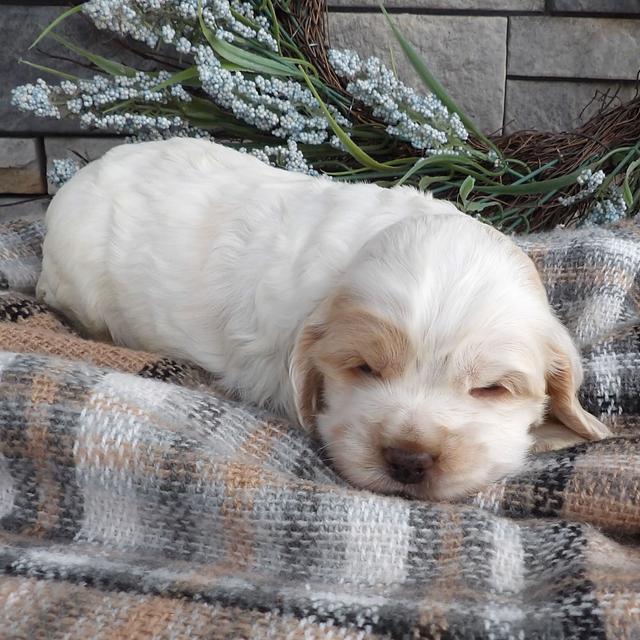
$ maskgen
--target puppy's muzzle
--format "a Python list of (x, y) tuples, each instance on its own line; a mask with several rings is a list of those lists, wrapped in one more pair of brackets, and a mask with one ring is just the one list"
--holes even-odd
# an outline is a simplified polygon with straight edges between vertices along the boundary
[(434, 465), (434, 460), (430, 453), (413, 451), (401, 448), (393, 447), (388, 447), (383, 450), (383, 456), (387, 466), (389, 474), (393, 479), (403, 484), (417, 484), (423, 481), (428, 471)]

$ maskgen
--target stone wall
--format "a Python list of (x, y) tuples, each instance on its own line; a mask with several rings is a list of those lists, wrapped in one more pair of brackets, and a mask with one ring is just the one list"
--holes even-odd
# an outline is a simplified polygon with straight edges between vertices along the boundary
[[(577, 126), (597, 110), (604, 100), (618, 101), (635, 95), (640, 64), (640, 0), (388, 0), (384, 3), (449, 92), (486, 132), (511, 131), (524, 128), (564, 130)], [(47, 65), (46, 55), (39, 51), (27, 51), (36, 34), (70, 3), (65, 0), (8, 2), (0, 0), (0, 37), (4, 48), (0, 63), (0, 218), (3, 205), (25, 200), (20, 209), (10, 208), (15, 213), (41, 210), (53, 188), (46, 183), (46, 168), (53, 158), (70, 156), (74, 152), (93, 160), (119, 140), (105, 136), (97, 137), (79, 129), (73, 122), (40, 120), (17, 112), (9, 105), (10, 89), (17, 84), (33, 80), (40, 72), (18, 62), (22, 56)], [(401, 77), (419, 87), (418, 80), (395, 43), (375, 0), (329, 0), (331, 44), (377, 55), (394, 64)], [(62, 28), (64, 34), (107, 55), (113, 48), (109, 34), (99, 33), (78, 16)], [(50, 54), (64, 53), (48, 42), (39, 47)], [(56, 62), (56, 66), (69, 67), (68, 63)]]

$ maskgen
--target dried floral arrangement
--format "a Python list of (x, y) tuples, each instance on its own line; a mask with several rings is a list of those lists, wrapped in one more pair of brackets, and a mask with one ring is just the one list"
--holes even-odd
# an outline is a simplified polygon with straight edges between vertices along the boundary
[[(536, 230), (561, 225), (610, 223), (636, 212), (640, 201), (640, 97), (622, 106), (604, 109), (580, 129), (569, 133), (521, 132), (499, 137), (488, 136), (456, 105), (388, 15), (389, 26), (424, 85), (420, 92), (403, 84), (378, 58), (361, 59), (355, 52), (328, 48), (325, 0), (89, 0), (64, 12), (36, 39), (53, 38), (93, 70), (93, 76), (81, 78), (30, 62), (41, 70), (59, 77), (57, 85), (41, 80), (14, 88), (13, 104), (40, 117), (75, 118), (88, 129), (126, 134), (132, 142), (179, 136), (191, 136), (217, 140), (288, 170), (327, 175), (336, 180), (373, 181), (383, 186), (410, 185), (456, 201), (463, 210), (507, 232)], [(85, 50), (56, 32), (57, 25), (79, 13), (120, 38), (125, 52), (128, 43), (135, 42), (154, 69), (143, 71)], [(62, 184), (78, 167), (68, 161), (55, 161), (52, 178)]]

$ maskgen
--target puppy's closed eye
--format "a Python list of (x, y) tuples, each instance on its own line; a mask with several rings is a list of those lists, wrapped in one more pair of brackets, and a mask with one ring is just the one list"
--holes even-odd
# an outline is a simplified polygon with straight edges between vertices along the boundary
[(380, 377), (381, 373), (370, 366), (368, 363), (365, 362), (355, 367), (355, 371), (360, 374), (364, 376), (371, 377)]
[(512, 395), (511, 391), (501, 384), (499, 383), (492, 384), (482, 387), (475, 387), (470, 390), (470, 395), (476, 398), (491, 400), (505, 398)]
[(535, 376), (527, 375), (524, 371), (512, 370), (506, 372), (502, 370), (498, 372), (491, 370), (495, 367), (487, 365), (481, 369), (485, 374), (481, 377), (476, 374), (475, 380), (472, 378), (469, 393), (472, 397), (484, 400), (508, 400), (512, 398), (527, 397), (542, 397), (544, 388), (537, 388)]

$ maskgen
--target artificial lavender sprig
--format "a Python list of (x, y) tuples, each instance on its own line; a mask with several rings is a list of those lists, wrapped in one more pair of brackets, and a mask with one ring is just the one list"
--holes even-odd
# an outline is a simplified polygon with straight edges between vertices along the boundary
[[(277, 78), (267, 78), (261, 75), (249, 77), (239, 72), (232, 72), (225, 69), (209, 46), (202, 45), (197, 48), (195, 58), (199, 76), (203, 88), (217, 105), (232, 112), (238, 119), (262, 131), (266, 131), (277, 137), (305, 144), (315, 145), (324, 143), (329, 137), (330, 125), (322, 113), (319, 103), (307, 88), (297, 81)], [(334, 116), (343, 127), (349, 128), (350, 124), (344, 117), (334, 111)]]
[(591, 226), (605, 224), (611, 224), (619, 221), (627, 216), (628, 208), (623, 196), (622, 191), (619, 186), (615, 185), (609, 188), (604, 198), (593, 203), (582, 223), (582, 226)]
[(255, 148), (250, 151), (243, 147), (238, 150), (244, 153), (249, 153), (267, 164), (288, 170), (315, 176), (320, 175), (306, 160), (301, 151), (299, 150), (295, 141), (289, 140), (286, 145), (273, 146), (267, 145), (260, 148)]
[(49, 85), (43, 79), (37, 79), (33, 85), (31, 83), (19, 86), (13, 89), (11, 103), (23, 112), (30, 112), (39, 117), (46, 117), (60, 119), (62, 115), (58, 106), (54, 103), (54, 99), (57, 93), (57, 88)]
[(587, 168), (579, 174), (576, 181), (581, 188), (577, 193), (571, 196), (562, 196), (558, 198), (558, 202), (564, 206), (569, 206), (582, 201), (592, 196), (597, 189), (603, 182), (605, 178), (605, 171), (599, 170), (594, 173), (590, 168)]
[(71, 159), (53, 159), (52, 166), (47, 173), (47, 177), (49, 182), (53, 183), (56, 187), (60, 187), (64, 184), (80, 170), (80, 164), (78, 161)]
[(387, 131), (390, 135), (410, 142), (413, 147), (424, 151), (426, 155), (433, 155), (464, 152), (463, 144), (468, 138), (468, 133), (458, 115), (449, 111), (435, 95), (421, 95), (397, 79), (391, 70), (386, 67), (378, 58), (373, 57), (363, 60), (352, 50), (334, 50), (329, 51), (329, 59), (336, 73), (342, 78), (348, 81), (347, 91), (357, 99), (371, 108), (374, 116), (387, 123)]
[[(36, 115), (60, 118), (67, 114), (72, 114), (78, 118), (82, 127), (134, 135), (136, 141), (159, 139), (176, 136), (191, 137), (210, 137), (208, 133), (191, 125), (179, 115), (164, 113), (156, 108), (176, 103), (188, 103), (193, 98), (180, 84), (174, 84), (159, 90), (154, 87), (170, 78), (171, 74), (165, 71), (157, 73), (138, 72), (131, 76), (103, 76), (97, 75), (90, 79), (76, 81), (64, 80), (58, 85), (49, 85), (39, 78), (34, 85), (29, 84), (18, 87), (13, 91), (12, 104), (22, 110)], [(131, 103), (126, 107), (122, 107), (122, 103)]]
[[(318, 145), (328, 141), (331, 128), (318, 102), (302, 81), (226, 70), (205, 36), (200, 20), (216, 39), (245, 46), (248, 41), (275, 52), (278, 45), (270, 32), (272, 17), (266, 8), (258, 9), (254, 3), (234, 0), (90, 0), (81, 7), (99, 28), (141, 41), (152, 47), (162, 44), (173, 46), (178, 53), (193, 55), (200, 85), (216, 105), (255, 129), (285, 140), (287, 144), (267, 146), (261, 157), (293, 170), (312, 171), (295, 144)], [(176, 136), (211, 137), (207, 131), (191, 125), (182, 115), (184, 104), (192, 101), (192, 94), (179, 84), (169, 84), (170, 73), (163, 71), (157, 73), (138, 72), (133, 75), (97, 76), (87, 80), (63, 81), (57, 87), (40, 80), (35, 84), (20, 87), (14, 91), (13, 103), (21, 110), (56, 118), (76, 116), (82, 127), (128, 134), (131, 141), (153, 140)], [(333, 116), (348, 131), (352, 124), (332, 105), (328, 105)]]
[(180, 54), (192, 53), (198, 45), (205, 42), (199, 23), (198, 13), (200, 4), (203, 22), (219, 39), (232, 43), (239, 38), (257, 41), (273, 51), (277, 51), (277, 44), (270, 32), (271, 26), (268, 15), (255, 10), (252, 2), (220, 0), (90, 0), (83, 5), (83, 11), (99, 29), (107, 30), (143, 42), (153, 49), (160, 43), (173, 45)]

